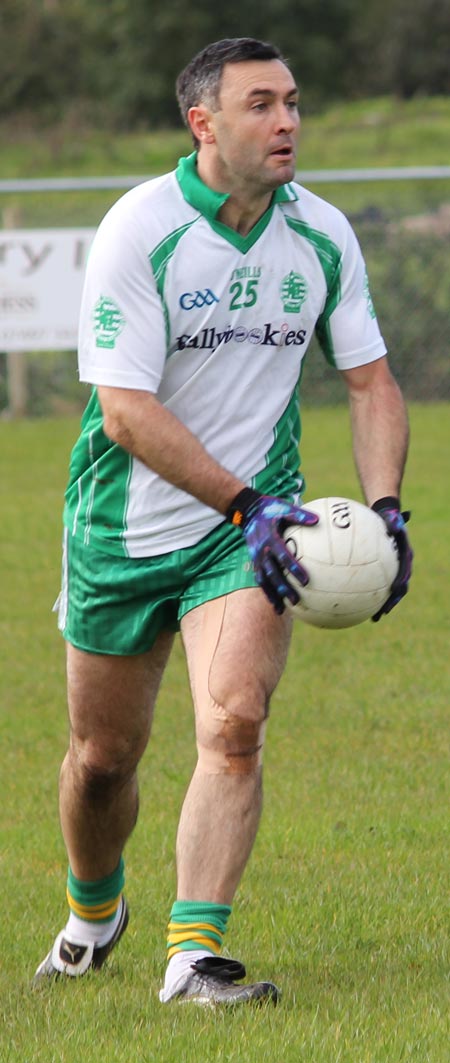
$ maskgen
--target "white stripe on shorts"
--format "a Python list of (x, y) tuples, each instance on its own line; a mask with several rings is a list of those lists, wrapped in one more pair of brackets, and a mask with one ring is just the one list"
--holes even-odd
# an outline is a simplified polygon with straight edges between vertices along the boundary
[(52, 611), (58, 614), (58, 628), (63, 633), (66, 626), (68, 607), (68, 592), (69, 588), (68, 573), (67, 545), (68, 529), (64, 528), (62, 547), (62, 565), (61, 588), (60, 592), (56, 600)]

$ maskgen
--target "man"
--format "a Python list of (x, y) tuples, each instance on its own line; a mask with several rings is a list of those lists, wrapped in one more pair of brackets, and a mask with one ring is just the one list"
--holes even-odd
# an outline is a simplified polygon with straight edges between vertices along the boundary
[(160, 999), (222, 1003), (278, 998), (278, 990), (270, 981), (239, 985), (246, 972), (240, 963), (219, 955), (234, 896), (252, 848), (261, 811), (261, 757), (270, 697), (285, 667), (292, 621), (284, 603), (299, 600), (285, 571), (305, 585), (309, 576), (286, 549), (281, 532), (290, 523), (316, 524), (318, 518), (300, 505), (298, 388), (304, 354), (315, 330), (329, 360), (341, 370), (348, 386), (356, 463), (366, 501), (381, 513), (400, 550), (400, 572), (383, 612), (387, 612), (406, 594), (412, 559), (398, 500), (409, 435), (403, 400), (390, 371), (369, 294), (363, 258), (348, 222), (337, 210), (294, 183), (299, 122), (297, 88), (288, 66), (275, 47), (249, 38), (216, 42), (196, 56), (177, 80), (178, 98), (196, 150), (170, 174), (144, 184), (120, 198), (101, 224), (90, 255), (81, 310), (79, 361), (81, 379), (94, 387), (72, 457), (65, 512), (66, 540), (60, 624), (66, 639), (71, 744), (61, 770), (60, 819), (68, 854), (69, 920), (34, 977), (78, 976), (102, 964), (128, 924), (122, 852), (138, 815), (137, 765), (148, 741), (153, 707), (176, 629), (181, 628), (195, 709), (198, 761), (181, 813), (177, 839), (177, 892), (168, 927), (168, 965)]

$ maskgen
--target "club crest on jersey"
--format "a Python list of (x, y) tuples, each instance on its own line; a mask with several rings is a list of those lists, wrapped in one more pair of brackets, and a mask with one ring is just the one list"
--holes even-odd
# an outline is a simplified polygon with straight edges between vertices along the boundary
[(280, 287), (280, 292), (283, 304), (283, 308), (286, 313), (296, 313), (300, 312), (302, 306), (307, 299), (308, 291), (307, 283), (303, 276), (292, 270), (284, 278)]
[(125, 319), (118, 305), (111, 299), (101, 296), (94, 308), (93, 314), (94, 328), (96, 335), (96, 346), (102, 348), (113, 349), (118, 336), (122, 331), (125, 325)]

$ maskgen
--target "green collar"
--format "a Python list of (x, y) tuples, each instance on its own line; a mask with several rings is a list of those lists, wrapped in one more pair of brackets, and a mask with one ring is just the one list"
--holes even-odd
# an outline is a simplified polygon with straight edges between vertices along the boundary
[[(185, 200), (193, 207), (210, 220), (216, 219), (221, 208), (229, 197), (229, 193), (220, 193), (207, 186), (198, 175), (197, 166), (197, 153), (195, 150), (190, 156), (180, 158), (176, 171), (176, 176)], [(297, 200), (299, 196), (291, 184), (279, 186), (273, 194), (269, 210), (277, 203)]]

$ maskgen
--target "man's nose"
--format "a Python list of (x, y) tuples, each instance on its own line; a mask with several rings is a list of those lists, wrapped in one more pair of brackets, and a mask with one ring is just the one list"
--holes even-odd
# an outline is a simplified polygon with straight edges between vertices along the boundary
[(299, 123), (299, 117), (298, 112), (283, 104), (282, 104), (277, 108), (276, 117), (276, 123), (277, 129), (281, 132), (292, 133), (297, 127)]

